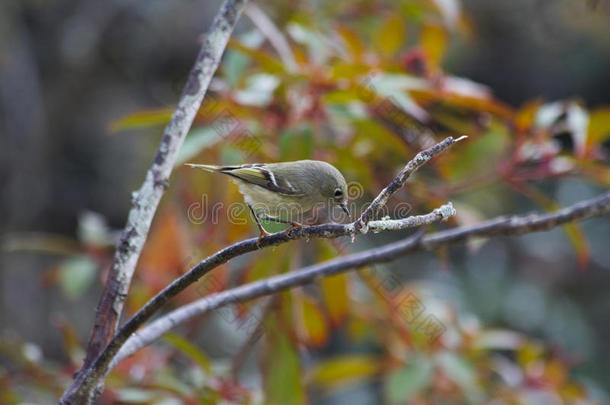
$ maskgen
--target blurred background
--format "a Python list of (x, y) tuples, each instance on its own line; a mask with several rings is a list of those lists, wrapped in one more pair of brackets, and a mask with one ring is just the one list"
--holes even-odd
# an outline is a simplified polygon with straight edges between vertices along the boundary
[[(259, 2), (260, 12), (242, 16), (211, 89), (214, 102), (200, 112), (180, 154), (179, 162), (234, 163), (312, 158), (330, 161), (364, 190), (355, 203), (368, 202), (423, 145), (450, 135), (469, 134), (469, 143), (455, 147), (417, 175), (392, 203), (408, 202), (415, 213), (423, 213), (451, 200), (459, 211), (456, 219), (433, 228), (463, 226), (499, 215), (549, 210), (593, 197), (610, 186), (610, 2), (603, 0), (522, 0), (493, 2), (482, 0), (310, 1), (288, 5), (278, 1)], [(493, 403), (545, 404), (610, 402), (610, 251), (610, 219), (605, 217), (546, 233), (494, 239), (417, 255), (278, 296), (268, 303), (252, 303), (191, 322), (159, 344), (124, 362), (110, 377), (101, 403), (259, 403), (264, 397), (267, 403)], [(53, 403), (80, 365), (118, 231), (125, 223), (131, 192), (140, 186), (219, 1), (27, 1), (0, 3), (0, 182), (2, 186), (0, 277), (0, 403)], [(207, 220), (208, 204), (241, 200), (231, 182), (177, 166), (158, 212), (131, 289), (126, 311), (132, 313), (191, 265), (224, 246), (256, 234), (255, 226)], [(402, 233), (361, 237), (353, 246), (348, 240), (300, 242), (256, 253), (221, 268), (204, 290), (211, 292), (403, 237)], [(428, 341), (388, 303), (411, 292), (444, 329), (440, 339)], [(261, 29), (266, 17), (277, 26), (290, 51), (281, 55)], [(264, 338), (249, 346), (247, 329), (238, 326), (252, 316), (265, 328)], [(173, 300), (174, 307), (201, 297), (201, 284)], [(218, 122), (226, 117), (241, 123), (228, 131)], [(193, 218), (188, 208), (201, 207), (201, 217)]]

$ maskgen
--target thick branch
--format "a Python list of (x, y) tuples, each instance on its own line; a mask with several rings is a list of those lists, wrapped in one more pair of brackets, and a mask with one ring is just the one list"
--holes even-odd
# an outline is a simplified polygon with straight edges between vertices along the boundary
[(225, 305), (242, 302), (272, 294), (309, 283), (319, 278), (326, 277), (375, 263), (387, 262), (417, 251), (428, 250), (457, 243), (475, 237), (487, 237), (501, 235), (516, 235), (547, 230), (570, 222), (610, 213), (610, 191), (596, 198), (578, 203), (552, 214), (533, 214), (521, 216), (502, 217), (490, 220), (474, 226), (457, 228), (438, 232), (423, 237), (419, 234), (384, 246), (341, 257), (285, 274), (275, 276), (211, 295), (168, 313), (132, 335), (123, 346), (113, 361), (111, 367), (143, 347), (153, 342), (173, 327), (191, 318)]
[[(357, 232), (366, 233), (370, 228), (375, 231), (404, 229), (447, 218), (455, 214), (453, 207), (449, 204), (426, 215), (394, 220), (371, 221), (366, 228), (356, 230), (356, 225), (362, 221), (362, 216), (354, 224), (326, 224), (295, 229), (289, 233), (279, 232), (263, 238), (259, 242), (257, 238), (246, 240), (225, 248), (205, 259), (160, 292), (124, 324), (90, 366), (85, 371), (84, 376), (95, 373), (95, 380), (101, 380), (108, 370), (108, 366), (127, 339), (142, 325), (148, 320), (169, 300), (195, 282), (208, 272), (234, 258), (257, 249), (289, 242), (291, 240), (316, 237), (327, 238), (334, 238), (346, 235), (353, 235)], [(382, 200), (377, 196), (375, 205), (379, 211), (391, 195), (404, 184), (408, 176), (433, 157), (464, 137), (455, 140), (449, 137), (436, 145), (419, 153), (409, 162), (392, 183), (394, 188), (388, 191), (389, 186), (381, 192), (387, 194)]]
[(95, 323), (82, 370), (62, 397), (61, 403), (87, 403), (93, 385), (106, 370), (92, 370), (91, 365), (114, 334), (138, 259), (147, 236), (155, 212), (164, 191), (167, 186), (176, 155), (182, 144), (198, 110), (237, 20), (247, 0), (226, 0), (220, 10), (208, 32), (170, 122), (165, 130), (153, 162), (140, 189), (133, 194), (132, 206), (116, 252), (109, 276), (96, 311)]

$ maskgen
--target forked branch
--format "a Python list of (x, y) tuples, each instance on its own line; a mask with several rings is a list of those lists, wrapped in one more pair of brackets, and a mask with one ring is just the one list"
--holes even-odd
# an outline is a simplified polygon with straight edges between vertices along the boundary
[(92, 378), (97, 381), (102, 380), (108, 371), (110, 363), (128, 338), (172, 298), (198, 280), (204, 275), (233, 258), (261, 248), (282, 244), (296, 239), (313, 238), (334, 238), (347, 235), (353, 235), (357, 232), (365, 233), (370, 229), (377, 231), (404, 229), (446, 219), (454, 215), (455, 211), (450, 203), (443, 206), (428, 214), (393, 220), (369, 221), (387, 202), (392, 194), (402, 187), (410, 175), (433, 157), (447, 149), (456, 142), (464, 138), (456, 139), (449, 137), (439, 143), (419, 153), (410, 161), (389, 186), (382, 191), (382, 197), (378, 196), (365, 212), (367, 228), (357, 228), (357, 224), (363, 223), (363, 216), (351, 224), (337, 224), (333, 223), (293, 229), (290, 233), (280, 232), (264, 237), (259, 242), (257, 238), (248, 239), (225, 248), (203, 260), (152, 298), (134, 315), (123, 325), (95, 360), (85, 371), (85, 378)]
[(118, 246), (117, 247), (109, 275), (96, 310), (95, 323), (87, 349), (84, 365), (59, 401), (64, 404), (85, 404), (90, 402), (94, 395), (93, 391), (106, 372), (95, 367), (95, 360), (115, 333), (136, 265), (149, 231), (152, 220), (164, 191), (167, 187), (175, 159), (205, 95), (210, 82), (217, 68), (230, 36), (247, 0), (225, 0), (206, 35), (205, 39), (171, 119), (165, 130), (156, 154), (140, 189), (133, 194), (132, 206)]
[(610, 191), (593, 199), (581, 202), (551, 214), (533, 214), (520, 216), (500, 217), (473, 226), (461, 227), (438, 232), (425, 236), (420, 233), (405, 239), (390, 244), (341, 257), (325, 262), (213, 294), (177, 309), (161, 317), (131, 336), (123, 346), (113, 361), (111, 367), (115, 366), (118, 362), (160, 338), (167, 331), (193, 317), (201, 315), (219, 307), (250, 300), (307, 284), (319, 278), (327, 277), (350, 270), (377, 263), (388, 262), (417, 251), (429, 250), (461, 242), (474, 237), (488, 237), (500, 235), (517, 235), (534, 232), (545, 231), (564, 224), (610, 213)]

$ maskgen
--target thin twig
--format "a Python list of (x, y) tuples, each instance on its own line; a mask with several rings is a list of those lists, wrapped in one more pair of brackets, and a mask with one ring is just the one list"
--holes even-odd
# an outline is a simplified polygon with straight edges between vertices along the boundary
[[(365, 233), (370, 229), (376, 232), (388, 229), (395, 230), (408, 228), (446, 219), (456, 213), (450, 203), (424, 215), (395, 220), (367, 221), (368, 227), (356, 229), (357, 225), (362, 222), (363, 216), (372, 209), (370, 205), (364, 214), (353, 224), (326, 224), (295, 229), (288, 233), (279, 232), (260, 239), (254, 238), (240, 242), (225, 248), (203, 260), (182, 276), (173, 282), (145, 304), (139, 311), (128, 320), (124, 324), (92, 363), (74, 380), (73, 386), (80, 386), (83, 378), (102, 380), (109, 369), (108, 366), (121, 347), (134, 332), (157, 312), (169, 300), (195, 282), (208, 272), (231, 259), (257, 249), (280, 244), (296, 239), (306, 239), (314, 237), (331, 238), (347, 235), (353, 235), (358, 232)], [(381, 192), (384, 198), (377, 197), (373, 203), (377, 211), (381, 209), (393, 193), (404, 184), (408, 176), (432, 158), (463, 138), (454, 139), (449, 137), (430, 148), (419, 153), (409, 162), (392, 183)], [(87, 377), (93, 373), (95, 377)]]
[(259, 6), (253, 3), (249, 3), (244, 12), (267, 39), (276, 51), (289, 72), (294, 72), (298, 69), (292, 51), (288, 42), (282, 32), (277, 28), (273, 22), (264, 12)]
[(355, 232), (360, 232), (365, 233), (367, 229), (367, 225), (379, 212), (386, 204), (390, 197), (403, 186), (410, 175), (431, 159), (445, 150), (455, 143), (467, 138), (465, 135), (456, 139), (449, 137), (437, 144), (429, 148), (418, 153), (403, 169), (389, 185), (375, 198), (371, 204), (362, 214), (355, 224)]
[(120, 242), (116, 250), (112, 267), (98, 306), (96, 310), (95, 323), (87, 350), (87, 354), (83, 367), (59, 401), (64, 404), (82, 404), (90, 402), (92, 390), (101, 377), (105, 375), (105, 370), (92, 367), (96, 358), (114, 335), (135, 268), (138, 259), (150, 228), (151, 223), (163, 192), (167, 187), (176, 156), (199, 108), (237, 20), (248, 0), (226, 0), (214, 20), (208, 32), (170, 122), (165, 130), (153, 162), (140, 189), (133, 194), (132, 205)]
[(461, 242), (474, 237), (487, 237), (501, 235), (516, 235), (547, 230), (570, 222), (610, 213), (610, 191), (593, 199), (584, 201), (550, 214), (533, 214), (521, 216), (500, 217), (473, 226), (461, 227), (434, 233), (426, 236), (416, 235), (384, 246), (363, 251), (297, 270), (213, 294), (168, 313), (132, 335), (123, 346), (111, 364), (111, 368), (125, 358), (130, 356), (140, 349), (155, 341), (170, 329), (190, 318), (201, 315), (222, 306), (242, 302), (269, 295), (312, 282), (317, 279), (327, 277), (375, 263), (391, 261), (416, 251), (429, 250)]

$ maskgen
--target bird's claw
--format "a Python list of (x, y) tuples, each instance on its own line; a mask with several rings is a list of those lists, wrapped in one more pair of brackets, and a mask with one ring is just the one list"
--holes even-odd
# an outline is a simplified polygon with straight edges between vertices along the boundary
[(305, 226), (297, 222), (291, 222), (291, 226), (284, 231), (285, 235), (289, 235), (292, 230), (302, 228)]
[(260, 245), (262, 238), (267, 236), (271, 235), (271, 234), (261, 229), (260, 232), (257, 242), (257, 246), (258, 248), (262, 247)]

